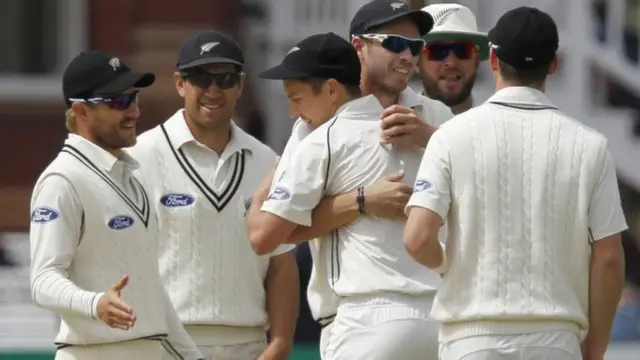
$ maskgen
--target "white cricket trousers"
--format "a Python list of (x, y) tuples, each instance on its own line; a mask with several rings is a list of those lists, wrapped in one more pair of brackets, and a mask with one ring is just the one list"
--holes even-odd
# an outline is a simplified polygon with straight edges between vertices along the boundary
[(393, 293), (381, 293), (374, 296), (342, 298), (335, 319), (332, 323), (324, 353), (323, 360), (438, 360), (438, 336), (439, 324), (429, 318), (434, 294), (415, 296)]
[(173, 359), (163, 347), (161, 341), (157, 340), (133, 340), (123, 342), (94, 345), (77, 345), (65, 347), (56, 351), (55, 360), (152, 360)]
[(441, 344), (440, 348), (441, 360), (582, 360), (579, 335), (569, 331), (550, 331), (518, 335), (491, 335), (470, 337)]
[(185, 329), (197, 346), (206, 360), (254, 360), (267, 348), (266, 334), (265, 330), (260, 327), (207, 326), (206, 325), (185, 325)]
[(325, 326), (321, 329), (319, 347), (319, 351), (321, 360), (327, 360), (329, 359), (326, 353), (326, 349), (328, 345), (332, 327), (333, 326), (333, 322), (331, 322), (331, 323)]

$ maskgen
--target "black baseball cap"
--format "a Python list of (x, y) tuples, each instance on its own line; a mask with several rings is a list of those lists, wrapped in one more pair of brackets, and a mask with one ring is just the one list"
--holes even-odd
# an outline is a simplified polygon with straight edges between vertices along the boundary
[(147, 72), (137, 72), (133, 71), (118, 58), (100, 51), (90, 51), (80, 53), (69, 63), (63, 75), (63, 95), (68, 108), (72, 102), (68, 99), (77, 98), (86, 98), (94, 96), (107, 96), (116, 95), (132, 87), (141, 88), (147, 87), (153, 84), (155, 80), (155, 74)]
[(406, 18), (414, 22), (418, 28), (421, 37), (428, 33), (432, 28), (434, 23), (433, 18), (426, 12), (419, 10), (411, 10), (405, 1), (398, 0), (373, 0), (364, 5), (357, 11), (350, 24), (350, 35), (352, 36), (365, 34), (378, 27), (399, 19)]
[(550, 64), (556, 55), (559, 45), (559, 37), (556, 23), (548, 14), (538, 9), (530, 7), (518, 7), (503, 14), (494, 27), (488, 34), (490, 45), (499, 59), (510, 65), (520, 69), (535, 68)]
[(293, 79), (299, 79), (307, 77), (316, 77), (324, 79), (332, 78), (343, 84), (359, 86), (360, 82), (361, 68), (360, 61), (354, 47), (347, 41), (334, 33), (330, 32), (310, 36), (301, 41), (292, 48), (280, 64), (261, 73), (260, 77), (268, 79), (284, 80)]
[(177, 61), (177, 66), (178, 70), (183, 70), (204, 65), (213, 64), (221, 64), (226, 63), (244, 67), (244, 59), (242, 50), (235, 40), (229, 36), (221, 32), (213, 30), (206, 30), (189, 35), (183, 42), (180, 49)]

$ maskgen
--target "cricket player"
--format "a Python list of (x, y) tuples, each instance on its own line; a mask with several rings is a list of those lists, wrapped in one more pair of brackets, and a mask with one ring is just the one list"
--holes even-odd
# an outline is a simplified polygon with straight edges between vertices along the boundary
[(453, 115), (444, 104), (418, 95), (406, 87), (424, 47), (422, 36), (430, 30), (433, 21), (427, 12), (409, 10), (405, 2), (374, 0), (360, 8), (351, 23), (352, 44), (360, 57), (362, 69), (361, 87), (366, 96), (350, 102), (335, 117), (312, 132), (300, 143), (261, 209), (261, 219), (249, 225), (252, 243), (270, 242), (275, 238), (291, 234), (297, 226), (312, 226), (312, 212), (323, 197), (357, 191), (356, 199), (363, 216), (351, 224), (333, 231), (321, 240), (330, 242), (327, 265), (331, 289), (338, 297), (338, 309), (324, 350), (326, 359), (437, 359), (437, 324), (429, 318), (431, 303), (440, 280), (438, 273), (423, 269), (410, 258), (400, 241), (405, 219), (382, 219), (366, 214), (364, 187), (383, 177), (403, 171), (405, 182), (415, 178), (424, 147), (435, 128)]
[[(440, 332), (441, 360), (534, 359), (603, 359), (609, 340), (612, 322), (619, 301), (624, 278), (624, 263), (620, 235), (627, 227), (622, 211), (614, 164), (603, 136), (559, 111), (544, 93), (546, 80), (557, 69), (558, 34), (556, 24), (548, 14), (534, 8), (520, 7), (505, 13), (490, 32), (490, 65), (496, 80), (497, 91), (487, 102), (460, 115), (438, 128), (428, 144), (407, 210), (408, 217), (404, 237), (406, 248), (413, 258), (425, 266), (444, 269), (444, 283), (437, 293), (432, 315), (443, 324)], [(449, 235), (445, 250), (436, 237), (443, 220), (448, 222)], [(581, 353), (580, 330), (588, 330)]]
[(182, 326), (160, 279), (157, 258), (148, 255), (157, 253), (157, 222), (155, 210), (151, 208), (144, 179), (135, 177), (132, 172), (139, 164), (123, 149), (136, 143), (135, 126), (140, 113), (137, 103), (139, 89), (151, 86), (155, 79), (154, 74), (133, 72), (116, 57), (97, 51), (80, 53), (71, 62), (63, 74), (63, 92), (67, 106), (66, 125), (71, 132), (60, 152), (39, 178), (34, 188), (31, 204), (30, 240), (31, 244), (31, 288), (34, 301), (38, 306), (55, 311), (61, 318), (60, 330), (55, 340), (58, 349), (55, 358), (59, 360), (110, 359), (144, 360), (173, 359), (202, 359), (201, 354)]
[(425, 50), (418, 63), (418, 72), (421, 78), (423, 86), (422, 94), (430, 98), (441, 101), (451, 108), (452, 112), (457, 115), (473, 107), (472, 91), (480, 63), (488, 59), (489, 45), (487, 34), (478, 31), (475, 15), (467, 7), (457, 4), (434, 4), (425, 7), (421, 10), (429, 13), (434, 19), (434, 28), (422, 38), (426, 41)]
[[(237, 100), (241, 95), (245, 78), (243, 53), (235, 40), (220, 32), (208, 30), (195, 33), (185, 39), (179, 53), (174, 77), (177, 91), (184, 99), (184, 107), (162, 124), (142, 134), (131, 152), (141, 163), (140, 172), (146, 177), (152, 178), (148, 190), (151, 205), (158, 213), (160, 225), (159, 252), (160, 274), (183, 324), (208, 360), (285, 359), (292, 349), (295, 323), (298, 315), (299, 279), (292, 245), (283, 245), (260, 257), (251, 248), (245, 226), (245, 215), (252, 195), (275, 164), (276, 153), (234, 124), (232, 118)], [(265, 335), (269, 331), (269, 344)]]
[[(348, 102), (361, 96), (360, 84), (361, 66), (357, 53), (351, 44), (334, 33), (312, 35), (296, 44), (280, 64), (264, 72), (259, 76), (269, 79), (282, 80), (289, 103), (291, 115), (298, 118), (294, 125), (291, 136), (279, 161), (275, 180), (283, 175), (289, 160), (303, 138), (348, 106)], [(312, 316), (322, 327), (320, 342), (321, 357), (325, 357), (324, 352), (332, 322), (337, 311), (337, 298), (331, 288), (328, 269), (331, 241), (324, 241), (320, 236), (330, 234), (333, 230), (348, 225), (363, 216), (358, 210), (358, 193), (356, 190), (323, 199), (313, 211), (311, 227), (299, 226), (294, 229), (288, 243), (299, 243), (308, 240), (313, 264), (307, 295)], [(383, 178), (364, 188), (363, 195), (368, 199), (364, 205), (364, 213), (383, 218), (404, 217), (404, 208), (413, 188), (401, 181), (403, 173), (399, 173)], [(260, 222), (260, 208), (267, 197), (274, 181), (274, 175), (265, 179), (266, 183), (254, 196), (251, 209), (247, 217), (249, 223)], [(254, 244), (257, 252), (269, 251), (277, 246), (277, 242), (270, 244), (265, 242)]]

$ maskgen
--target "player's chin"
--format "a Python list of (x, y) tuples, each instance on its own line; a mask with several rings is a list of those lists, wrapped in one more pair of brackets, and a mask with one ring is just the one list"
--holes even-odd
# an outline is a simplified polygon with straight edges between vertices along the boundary
[(120, 134), (120, 143), (122, 148), (130, 147), (134, 146), (137, 142), (137, 134), (135, 130), (136, 129), (133, 129)]

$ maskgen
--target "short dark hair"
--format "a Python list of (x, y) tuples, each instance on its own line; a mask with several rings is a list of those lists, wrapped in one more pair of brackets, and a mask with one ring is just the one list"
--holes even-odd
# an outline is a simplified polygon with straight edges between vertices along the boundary
[[(324, 83), (329, 80), (325, 78), (313, 77), (305, 77), (298, 80), (310, 86), (314, 94), (317, 94), (321, 89)], [(339, 83), (344, 87), (347, 92), (352, 98), (356, 98), (361, 97), (362, 93), (360, 87), (350, 84)]]
[(551, 67), (551, 63), (539, 67), (533, 68), (521, 69), (513, 66), (499, 59), (499, 71), (503, 79), (516, 86), (539, 86), (546, 80), (549, 71)]

